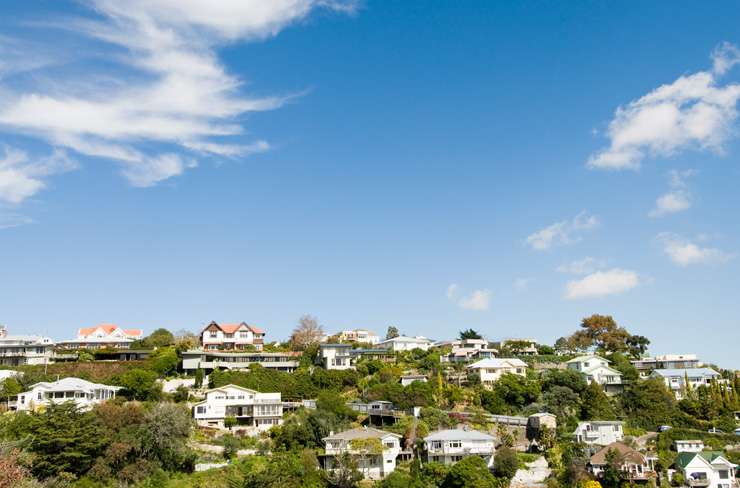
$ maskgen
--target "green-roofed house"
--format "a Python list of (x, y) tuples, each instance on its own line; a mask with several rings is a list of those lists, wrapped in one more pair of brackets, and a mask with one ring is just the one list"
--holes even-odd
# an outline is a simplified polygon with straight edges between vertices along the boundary
[(735, 487), (735, 469), (737, 466), (726, 459), (721, 451), (703, 451), (701, 452), (680, 452), (674, 462), (674, 469), (683, 474), (687, 485), (691, 487), (712, 488), (731, 488)]

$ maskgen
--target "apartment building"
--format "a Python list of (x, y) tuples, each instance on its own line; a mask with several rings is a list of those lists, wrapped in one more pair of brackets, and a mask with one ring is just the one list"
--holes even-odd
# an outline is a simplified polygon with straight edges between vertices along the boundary
[(282, 425), (283, 405), (280, 393), (263, 393), (235, 385), (228, 385), (206, 391), (204, 400), (193, 405), (193, 418), (200, 427), (225, 428), (225, 419), (230, 416), (236, 419), (237, 424), (234, 428), (253, 435), (268, 430), (274, 426)]
[(37, 365), (42, 364), (47, 364), (53, 362), (54, 350), (55, 343), (51, 338), (32, 335), (9, 335), (4, 327), (0, 326), (0, 365), (5, 366)]
[(143, 329), (123, 329), (115, 324), (104, 323), (91, 327), (79, 328), (76, 339), (62, 341), (58, 343), (58, 347), (69, 349), (102, 349), (106, 348), (119, 349), (127, 349), (135, 340), (139, 340), (143, 338)]
[(213, 321), (202, 330), (200, 336), (201, 344), (204, 349), (209, 351), (222, 350), (246, 350), (254, 348), (257, 352), (263, 349), (265, 332), (261, 329), (250, 325), (244, 322), (228, 324), (220, 324)]
[(445, 465), (452, 465), (466, 457), (474, 455), (482, 457), (488, 466), (492, 468), (495, 449), (495, 438), (488, 434), (474, 430), (454, 429), (436, 431), (424, 438), (427, 462), (438, 462)]
[(668, 354), (664, 355), (657, 355), (653, 357), (646, 357), (636, 360), (630, 361), (638, 371), (641, 377), (645, 378), (649, 377), (653, 370), (660, 369), (688, 369), (699, 368), (704, 365), (695, 354)]
[(246, 370), (256, 364), (265, 368), (288, 372), (294, 372), (300, 364), (302, 352), (293, 351), (279, 352), (256, 352), (252, 353), (203, 350), (197, 349), (182, 352), (182, 368), (186, 374), (194, 374), (199, 368), (208, 373), (215, 369), (240, 370)]
[(53, 403), (73, 402), (82, 410), (90, 409), (96, 404), (115, 398), (116, 393), (121, 387), (93, 383), (79, 378), (68, 377), (54, 382), (42, 382), (32, 385), (29, 390), (18, 395), (15, 404), (10, 404), (11, 409), (22, 411), (33, 411)]

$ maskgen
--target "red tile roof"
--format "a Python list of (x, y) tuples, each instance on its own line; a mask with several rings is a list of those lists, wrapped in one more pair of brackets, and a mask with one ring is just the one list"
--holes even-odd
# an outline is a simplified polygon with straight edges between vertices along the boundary
[[(101, 323), (101, 324), (91, 327), (80, 328), (78, 332), (78, 336), (87, 336), (94, 333), (96, 330), (101, 329), (107, 334), (109, 335), (119, 328), (116, 324), (108, 323)], [(130, 336), (138, 337), (143, 335), (142, 329), (125, 329), (121, 331)]]
[(264, 330), (247, 324), (244, 322), (239, 323), (223, 324), (219, 324), (213, 321), (206, 326), (206, 329), (213, 325), (214, 325), (226, 333), (233, 333), (243, 326), (247, 327), (250, 330), (255, 334), (264, 334)]

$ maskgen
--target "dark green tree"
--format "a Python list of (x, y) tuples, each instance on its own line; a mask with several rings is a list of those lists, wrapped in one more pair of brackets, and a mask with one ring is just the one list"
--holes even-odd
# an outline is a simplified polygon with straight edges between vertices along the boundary
[(459, 334), (459, 339), (461, 340), (472, 339), (482, 339), (482, 337), (478, 332), (471, 328), (468, 328), (468, 329), (460, 331)]
[(397, 337), (399, 337), (400, 334), (398, 328), (394, 326), (389, 326), (385, 337), (386, 340), (391, 339)]
[(513, 478), (518, 468), (518, 458), (515, 451), (508, 447), (502, 447), (497, 450), (494, 459), (494, 473), (499, 477), (509, 480)]
[(464, 458), (453, 466), (450, 470), (441, 486), (444, 488), (490, 488), (495, 486), (496, 480), (490, 472), (484, 460), (478, 456), (469, 456)]
[(612, 420), (616, 418), (614, 410), (609, 399), (599, 384), (593, 380), (581, 395), (582, 400), (581, 409), (581, 419), (586, 420)]
[(35, 455), (32, 468), (34, 474), (41, 478), (49, 478), (64, 472), (80, 475), (88, 471), (97, 457), (105, 449), (106, 440), (102, 435), (94, 415), (90, 412), (81, 412), (73, 402), (52, 403), (43, 412), (30, 414), (26, 432), (29, 437), (28, 449)]

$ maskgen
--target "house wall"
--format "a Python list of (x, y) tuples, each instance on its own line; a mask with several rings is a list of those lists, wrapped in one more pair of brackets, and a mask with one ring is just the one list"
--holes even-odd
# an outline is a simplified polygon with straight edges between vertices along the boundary
[(577, 427), (575, 434), (576, 440), (590, 445), (598, 445), (605, 446), (623, 439), (624, 434), (622, 426), (618, 424), (598, 424), (582, 423)]

